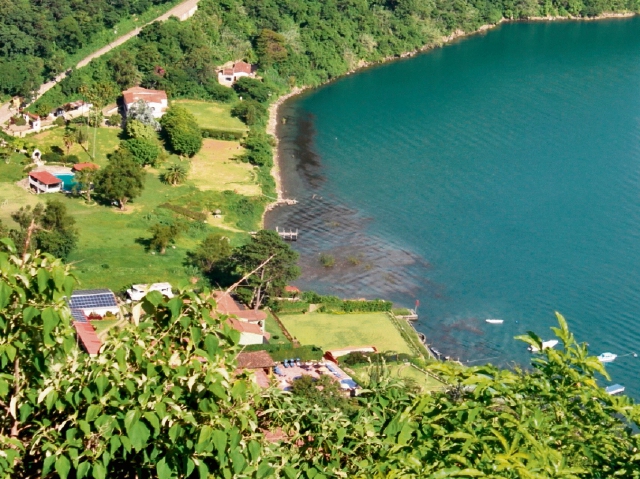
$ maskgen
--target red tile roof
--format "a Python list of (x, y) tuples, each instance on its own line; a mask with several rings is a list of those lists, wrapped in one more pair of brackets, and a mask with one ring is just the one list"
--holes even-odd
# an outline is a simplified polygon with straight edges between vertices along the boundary
[(251, 74), (252, 72), (252, 66), (249, 64), (243, 61), (238, 61), (240, 62), (235, 63), (233, 68), (233, 72), (236, 73), (244, 73)]
[(99, 169), (99, 165), (89, 162), (82, 162), (84, 163), (80, 163), (74, 164), (73, 169), (77, 171), (80, 171), (86, 168), (92, 169), (96, 170)]
[(165, 91), (157, 90), (146, 89), (141, 87), (133, 87), (129, 89), (122, 92), (126, 105), (132, 104), (140, 100), (144, 100), (145, 102), (160, 103), (163, 101), (161, 100), (167, 101), (167, 96)]
[(34, 171), (29, 173), (29, 176), (34, 179), (45, 185), (52, 185), (61, 184), (62, 180), (54, 176), (50, 173), (46, 171)]
[(249, 369), (257, 369), (274, 367), (275, 363), (269, 354), (265, 351), (257, 351), (253, 352), (243, 352), (238, 354), (237, 358), (237, 362), (238, 368)]
[(263, 331), (258, 324), (243, 321), (233, 318), (228, 318), (226, 322), (229, 326), (236, 330), (240, 332), (249, 333), (259, 335), (264, 335)]
[(223, 291), (216, 291), (215, 294), (217, 305), (217, 310), (221, 313), (227, 315), (234, 315), (240, 318), (250, 321), (260, 321), (266, 319), (267, 315), (264, 311), (256, 310), (249, 310), (240, 305), (228, 294)]
[(94, 328), (90, 323), (86, 322), (81, 322), (77, 321), (73, 323), (79, 338), (85, 348), (90, 355), (94, 355), (98, 354), (102, 345), (101, 341), (97, 335)]
[(294, 286), (288, 286), (290, 285), (286, 286), (285, 287), (285, 291), (289, 293), (300, 293), (301, 291), (300, 289)]

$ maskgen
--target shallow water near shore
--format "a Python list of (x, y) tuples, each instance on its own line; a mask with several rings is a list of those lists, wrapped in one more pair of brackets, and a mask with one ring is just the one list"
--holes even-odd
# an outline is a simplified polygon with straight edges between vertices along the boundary
[[(410, 307), (420, 299), (418, 327), (436, 348), (463, 361), (528, 364), (527, 348), (512, 337), (532, 329), (549, 340), (556, 310), (564, 314), (578, 340), (588, 342), (594, 355), (609, 351), (622, 356), (640, 349), (640, 18), (601, 21), (509, 24), (410, 59), (372, 68), (287, 101), (279, 112), (286, 122), (278, 127), (284, 196), (299, 199), (299, 205), (278, 208), (266, 216), (267, 227), (300, 228), (300, 240), (293, 246), (300, 252), (303, 275), (298, 286), (345, 297), (382, 297)], [(627, 355), (606, 366), (614, 381), (626, 385), (628, 394), (640, 399), (640, 359)], [(335, 257), (336, 265), (325, 269), (318, 260), (321, 253)], [(485, 318), (504, 318), (504, 325), (486, 325)]]

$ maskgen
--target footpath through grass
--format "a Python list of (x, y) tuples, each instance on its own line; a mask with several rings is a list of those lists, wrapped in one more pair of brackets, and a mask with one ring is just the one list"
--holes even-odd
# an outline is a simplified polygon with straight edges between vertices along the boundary
[(319, 313), (297, 314), (281, 314), (279, 317), (291, 335), (299, 340), (301, 344), (312, 344), (320, 347), (325, 350), (339, 349), (351, 346), (374, 346), (381, 352), (390, 351), (412, 355), (414, 351), (407, 343), (386, 313), (372, 313), (335, 314)]

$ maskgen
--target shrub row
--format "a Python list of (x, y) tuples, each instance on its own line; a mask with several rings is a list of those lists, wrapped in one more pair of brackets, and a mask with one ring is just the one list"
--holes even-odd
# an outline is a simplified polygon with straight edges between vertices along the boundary
[(239, 131), (225, 130), (216, 129), (210, 128), (201, 128), (202, 136), (204, 138), (216, 139), (218, 140), (233, 141), (242, 139), (244, 136), (244, 132)]
[(206, 214), (202, 212), (198, 212), (190, 210), (186, 208), (168, 203), (162, 203), (159, 207), (171, 210), (177, 213), (201, 222), (205, 222), (207, 218)]
[(287, 359), (295, 359), (299, 358), (302, 361), (317, 361), (322, 359), (324, 353), (322, 349), (316, 346), (310, 345), (295, 347), (294, 348), (292, 343), (285, 343), (281, 344), (257, 344), (244, 346), (245, 351), (267, 351), (275, 362), (281, 362)]
[(277, 313), (301, 313), (309, 311), (309, 303), (301, 301), (273, 301), (271, 304), (271, 309)]
[(383, 360), (387, 363), (394, 362), (402, 362), (411, 361), (413, 357), (411, 355), (404, 353), (394, 353), (390, 352), (372, 353), (368, 354), (360, 352), (353, 352), (339, 358), (339, 363), (353, 366), (361, 364), (376, 363)]
[(344, 300), (334, 296), (323, 296), (313, 292), (304, 292), (300, 301), (281, 301), (275, 300), (270, 305), (273, 310), (277, 313), (302, 313), (308, 311), (309, 304), (320, 304), (321, 306), (317, 311), (324, 312), (350, 313), (361, 312), (391, 312), (393, 302), (378, 299), (372, 300)]

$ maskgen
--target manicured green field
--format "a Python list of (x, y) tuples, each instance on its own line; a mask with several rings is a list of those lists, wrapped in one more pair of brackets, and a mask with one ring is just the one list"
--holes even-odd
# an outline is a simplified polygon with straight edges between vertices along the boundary
[(402, 337), (386, 313), (327, 314), (323, 313), (308, 313), (310, 314), (280, 315), (279, 317), (292, 336), (298, 339), (302, 345), (313, 344), (326, 350), (337, 349), (353, 346), (365, 346), (374, 345), (380, 352), (391, 351), (400, 353), (413, 354), (411, 349)]
[(214, 190), (221, 191), (230, 190), (246, 196), (257, 196), (261, 195), (261, 189), (257, 182), (255, 167), (247, 163), (243, 163), (233, 158), (245, 151), (237, 142), (208, 139), (204, 139), (202, 150), (192, 158), (189, 173), (189, 180), (201, 190)]
[(185, 107), (195, 116), (198, 123), (201, 128), (206, 128), (235, 131), (241, 131), (243, 132), (248, 130), (247, 126), (238, 119), (230, 115), (231, 105), (221, 103), (192, 100), (175, 100), (172, 104), (179, 104)]

